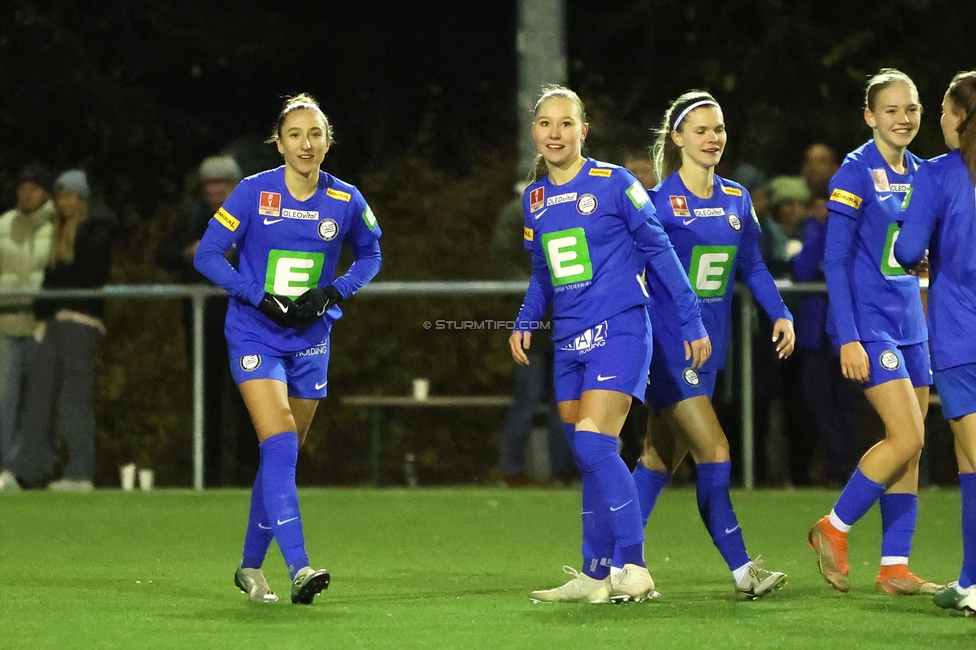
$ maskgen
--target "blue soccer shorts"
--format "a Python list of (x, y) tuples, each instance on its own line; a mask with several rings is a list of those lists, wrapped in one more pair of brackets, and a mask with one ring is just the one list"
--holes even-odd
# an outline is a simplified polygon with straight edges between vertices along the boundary
[(862, 344), (870, 360), (869, 381), (861, 387), (867, 389), (897, 379), (908, 378), (916, 389), (932, 385), (932, 370), (927, 342), (904, 346), (897, 346), (888, 341), (867, 341)]
[(327, 396), (328, 368), (331, 349), (330, 337), (328, 335), (322, 343), (299, 351), (281, 356), (274, 356), (263, 354), (250, 354), (230, 359), (231, 371), (235, 382), (239, 385), (246, 381), (254, 379), (273, 379), (287, 384), (289, 396), (304, 399), (322, 399)]

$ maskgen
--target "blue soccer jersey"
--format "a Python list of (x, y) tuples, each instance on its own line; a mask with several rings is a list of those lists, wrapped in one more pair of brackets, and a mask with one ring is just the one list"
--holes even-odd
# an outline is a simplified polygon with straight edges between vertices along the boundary
[(334, 277), (343, 242), (348, 242), (357, 250), (375, 246), (382, 231), (359, 189), (321, 171), (318, 188), (310, 199), (299, 201), (291, 195), (285, 184), (285, 167), (280, 167), (244, 179), (212, 218), (198, 250), (198, 266), (203, 251), (225, 251), (234, 245), (240, 255), (236, 273), (227, 263), (219, 269), (206, 268), (208, 276), (227, 290), (233, 298), (228, 309), (225, 330), (231, 357), (255, 354), (281, 355), (312, 347), (325, 340), (332, 325), (343, 314), (337, 306), (332, 307), (320, 321), (302, 333), (276, 325), (256, 308), (266, 292), (295, 299), (310, 288), (334, 285), (346, 299), (368, 278), (344, 283)]
[[(665, 284), (674, 293), (678, 308), (677, 318), (692, 341), (704, 337), (697, 303), (679, 266), (672, 247), (655, 215), (653, 204), (638, 180), (627, 169), (587, 159), (574, 179), (562, 185), (553, 185), (547, 176), (527, 187), (523, 195), (525, 245), (533, 254), (533, 278), (519, 317), (520, 322), (539, 321), (550, 301), (553, 309), (553, 341), (559, 343), (635, 306), (650, 304), (644, 277), (647, 263), (665, 278)], [(668, 309), (673, 313), (675, 302)]]
[(968, 170), (958, 150), (954, 150), (948, 154), (923, 162), (915, 176), (911, 192), (904, 202), (904, 224), (895, 247), (896, 257), (910, 268), (920, 261), (928, 247), (930, 282), (928, 308), (933, 366), (938, 371), (965, 364), (976, 364), (976, 338), (973, 334), (973, 324), (976, 320), (976, 190), (968, 175)]
[(828, 332), (836, 347), (854, 341), (885, 341), (897, 346), (917, 344), (928, 340), (917, 277), (908, 275), (893, 257), (893, 245), (898, 236), (901, 203), (912, 186), (912, 177), (921, 160), (909, 152), (905, 154), (906, 175), (894, 173), (872, 140), (848, 154), (830, 183), (829, 211), (824, 266), (829, 298)]
[[(784, 318), (792, 319), (762, 258), (759, 245), (760, 228), (747, 190), (740, 185), (716, 175), (712, 197), (702, 199), (690, 192), (677, 172), (662, 181), (651, 193), (658, 217), (672, 244), (698, 298), (704, 325), (712, 344), (712, 355), (701, 369), (704, 373), (724, 368), (729, 335), (733, 288), (737, 273), (772, 320)], [(648, 279), (655, 358), (665, 357), (669, 364), (686, 364), (682, 333), (670, 314), (671, 298), (657, 277), (651, 275)]]

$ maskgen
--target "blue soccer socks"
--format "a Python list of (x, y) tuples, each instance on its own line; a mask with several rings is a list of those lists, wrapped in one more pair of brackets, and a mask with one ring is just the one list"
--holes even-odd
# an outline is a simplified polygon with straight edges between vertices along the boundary
[(645, 527), (660, 495), (669, 483), (670, 477), (668, 473), (648, 469), (638, 460), (633, 476), (639, 500), (639, 505), (643, 527)]
[(713, 463), (700, 463), (696, 465), (697, 477), (696, 485), (698, 507), (702, 519), (715, 545), (731, 570), (736, 570), (751, 562), (746, 552), (740, 527), (733, 509), (729, 492), (731, 469), (731, 461)]
[(959, 473), (961, 490), (962, 508), (963, 561), (959, 581), (959, 586), (966, 589), (976, 583), (976, 473)]
[(299, 446), (297, 432), (285, 432), (266, 439), (260, 445), (260, 468), (265, 507), (273, 533), (293, 579), (299, 569), (309, 565), (306, 552), (296, 484), (296, 469)]
[(258, 569), (262, 566), (273, 537), (273, 532), (264, 503), (262, 476), (260, 469), (255, 478), (251, 496), (251, 501), (247, 529), (245, 537), (242, 564), (242, 568), (253, 568)]
[(880, 501), (880, 507), (882, 518), (883, 535), (881, 549), (882, 557), (881, 562), (882, 566), (890, 566), (900, 564), (907, 564), (911, 551), (918, 513), (918, 499), (916, 494), (906, 493), (881, 494)]
[(856, 469), (838, 499), (830, 515), (832, 524), (841, 532), (847, 533), (854, 524), (869, 511), (874, 504), (885, 492), (885, 486), (870, 479), (863, 474), (860, 469)]

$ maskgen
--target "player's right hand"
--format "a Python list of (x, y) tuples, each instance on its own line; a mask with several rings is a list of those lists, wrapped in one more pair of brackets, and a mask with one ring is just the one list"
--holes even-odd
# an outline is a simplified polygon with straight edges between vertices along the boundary
[(869, 380), (870, 362), (867, 354), (862, 345), (859, 341), (854, 341), (844, 344), (840, 348), (840, 361), (842, 373), (844, 377), (861, 383), (865, 383)]
[(516, 330), (512, 334), (509, 339), (510, 348), (514, 361), (520, 365), (529, 365), (529, 360), (524, 350), (529, 349), (531, 344), (531, 331), (524, 332)]
[(281, 327), (290, 328), (296, 328), (300, 325), (299, 311), (294, 302), (288, 297), (276, 295), (266, 292), (258, 307), (261, 312), (276, 324)]
[(696, 370), (702, 367), (711, 355), (712, 350), (709, 336), (704, 337), (691, 342), (685, 341), (684, 344), (686, 361), (690, 360), (692, 369)]

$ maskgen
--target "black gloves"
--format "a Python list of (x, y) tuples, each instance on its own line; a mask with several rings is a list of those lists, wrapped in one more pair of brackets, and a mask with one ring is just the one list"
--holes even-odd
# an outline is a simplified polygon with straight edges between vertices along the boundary
[(257, 307), (262, 313), (275, 323), (281, 327), (290, 328), (296, 328), (301, 324), (299, 309), (296, 304), (288, 297), (275, 295), (266, 292), (263, 298)]
[(310, 289), (296, 299), (295, 304), (298, 310), (302, 328), (310, 327), (324, 315), (328, 309), (337, 304), (343, 299), (336, 287), (331, 286)]

